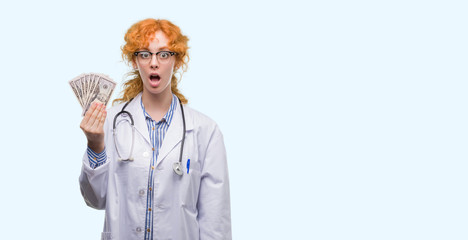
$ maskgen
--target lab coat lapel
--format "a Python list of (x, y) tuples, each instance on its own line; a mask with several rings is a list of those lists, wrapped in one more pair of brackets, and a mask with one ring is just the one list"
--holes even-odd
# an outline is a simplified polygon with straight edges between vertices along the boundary
[(134, 120), (134, 124), (136, 129), (143, 137), (150, 146), (152, 145), (152, 144), (149, 138), (149, 134), (147, 125), (146, 121), (141, 105), (141, 93), (135, 97), (127, 107), (128, 111), (131, 113)]
[[(181, 143), (183, 131), (183, 123), (181, 111), (180, 107), (180, 103), (178, 103), (174, 113), (172, 121), (166, 133), (161, 147), (159, 152), (158, 159), (156, 166), (158, 166), (166, 157), (172, 150), (177, 149), (178, 153), (180, 151), (180, 147), (177, 146)], [(184, 112), (186, 120), (186, 132), (192, 129), (192, 123), (190, 114), (185, 107)], [(183, 147), (186, 148), (186, 146)], [(176, 156), (179, 157), (179, 155)]]

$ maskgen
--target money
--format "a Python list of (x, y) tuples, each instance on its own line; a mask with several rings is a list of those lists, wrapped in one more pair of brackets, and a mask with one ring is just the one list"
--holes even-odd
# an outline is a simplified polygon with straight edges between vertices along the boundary
[(106, 105), (110, 99), (116, 84), (109, 76), (103, 74), (97, 73), (86, 73), (78, 76), (69, 81), (69, 83), (83, 110), (82, 115), (84, 116), (87, 111), (93, 102), (96, 101)]

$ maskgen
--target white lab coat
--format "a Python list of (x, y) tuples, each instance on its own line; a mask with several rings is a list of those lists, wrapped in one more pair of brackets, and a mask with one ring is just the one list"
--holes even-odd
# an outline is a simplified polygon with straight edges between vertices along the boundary
[[(154, 215), (153, 230), (153, 239), (172, 239), (176, 240), (187, 239), (231, 239), (230, 195), (226, 154), (222, 134), (215, 122), (204, 115), (184, 105), (186, 124), (186, 135), (182, 165), (184, 172), (183, 176), (175, 175), (172, 165), (179, 160), (183, 126), (181, 110), (178, 104), (160, 149), (154, 176), (154, 199), (152, 209)], [(104, 125), (107, 160), (105, 164), (95, 169), (90, 168), (87, 153), (83, 158), (82, 172), (79, 179), (81, 192), (88, 206), (98, 209), (106, 209), (102, 239), (127, 240), (144, 238), (147, 188), (149, 168), (152, 155), (152, 147), (145, 118), (140, 104), (141, 92), (125, 109), (133, 115), (135, 128), (134, 161), (130, 162), (119, 161), (115, 149), (112, 131), (112, 124), (114, 117), (121, 109), (123, 104), (110, 108)], [(122, 127), (118, 134), (120, 156), (126, 158), (130, 150), (131, 132)], [(190, 159), (190, 169), (187, 175), (186, 168), (187, 159)], [(119, 127), (125, 117), (119, 117), (117, 123)]]

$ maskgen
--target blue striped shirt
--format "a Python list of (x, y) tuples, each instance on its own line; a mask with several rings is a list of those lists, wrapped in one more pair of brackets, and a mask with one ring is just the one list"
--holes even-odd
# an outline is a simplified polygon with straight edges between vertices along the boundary
[(98, 154), (88, 147), (87, 150), (88, 158), (90, 167), (93, 169), (97, 168), (99, 166), (103, 165), (106, 161), (107, 157), (105, 148), (101, 153)]
[(154, 173), (158, 155), (160, 147), (162, 146), (163, 140), (172, 120), (174, 112), (178, 102), (177, 98), (174, 94), (170, 107), (168, 111), (163, 118), (159, 121), (154, 121), (151, 117), (146, 111), (141, 100), (141, 106), (143, 110), (145, 116), (149, 134), (152, 145), (153, 153), (149, 168), (149, 173), (147, 191), (146, 217), (145, 220), (145, 239), (153, 239), (153, 213), (152, 209), (154, 197)]

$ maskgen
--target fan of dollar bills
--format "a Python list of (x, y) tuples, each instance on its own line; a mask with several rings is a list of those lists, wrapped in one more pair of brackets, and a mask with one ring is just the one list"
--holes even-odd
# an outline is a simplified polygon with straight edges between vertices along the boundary
[(69, 81), (69, 83), (83, 109), (82, 115), (84, 116), (93, 101), (98, 101), (106, 106), (112, 94), (116, 84), (109, 76), (103, 74), (97, 73), (85, 73), (87, 74), (82, 74)]

